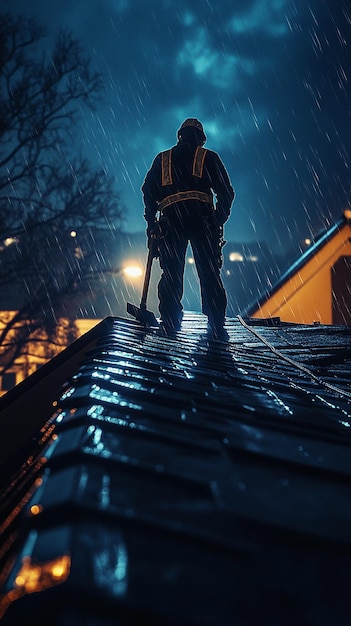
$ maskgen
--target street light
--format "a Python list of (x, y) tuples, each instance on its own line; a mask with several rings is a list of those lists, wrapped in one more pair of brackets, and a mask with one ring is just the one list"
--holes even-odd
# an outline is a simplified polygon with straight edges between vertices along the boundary
[(230, 252), (229, 257), (229, 261), (234, 262), (240, 262), (244, 261), (244, 259), (243, 255), (239, 252), (232, 251), (234, 252)]
[(140, 277), (143, 273), (143, 271), (141, 267), (136, 265), (127, 265), (129, 266), (125, 266), (122, 270), (123, 274), (131, 278), (136, 278)]

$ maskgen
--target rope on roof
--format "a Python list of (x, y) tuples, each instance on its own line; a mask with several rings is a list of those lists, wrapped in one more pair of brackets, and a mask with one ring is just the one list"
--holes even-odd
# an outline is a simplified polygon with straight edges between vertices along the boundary
[(256, 330), (246, 323), (242, 317), (238, 314), (237, 318), (244, 328), (249, 331), (253, 334), (262, 342), (278, 357), (282, 359), (298, 369), (329, 390), (340, 395), (351, 399), (351, 393), (327, 382), (322, 379), (316, 375), (309, 369), (297, 361), (296, 361), (285, 355), (280, 351), (276, 348), (268, 341)]

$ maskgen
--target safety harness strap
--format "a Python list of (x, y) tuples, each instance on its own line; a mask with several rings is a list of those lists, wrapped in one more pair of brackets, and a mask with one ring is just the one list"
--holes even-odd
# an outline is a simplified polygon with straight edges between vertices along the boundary
[(192, 173), (195, 177), (202, 178), (204, 163), (205, 158), (207, 151), (208, 150), (200, 146), (197, 146), (196, 151), (194, 157)]
[[(172, 149), (170, 149), (161, 153), (162, 165), (162, 186), (172, 185), (173, 181), (172, 174)], [(208, 150), (198, 145), (195, 152), (192, 169), (192, 175), (198, 178), (202, 178), (203, 172), (204, 163), (207, 151)]]
[(200, 191), (194, 190), (179, 192), (168, 196), (159, 202), (158, 206), (161, 211), (172, 204), (188, 200), (196, 200), (207, 203), (212, 203), (213, 199), (212, 195)]
[[(187, 191), (179, 192), (168, 196), (158, 203), (159, 209), (161, 211), (172, 204), (188, 200), (196, 200), (207, 203), (212, 203), (213, 199), (212, 195), (196, 190), (191, 190)], [(172, 185), (172, 149), (170, 149), (161, 153), (162, 161), (162, 186)], [(207, 151), (204, 147), (198, 146), (195, 153), (193, 162), (192, 171), (193, 177), (202, 178), (205, 158)]]
[(172, 149), (170, 149), (162, 153), (162, 186), (164, 186), (171, 185), (173, 181), (172, 178)]

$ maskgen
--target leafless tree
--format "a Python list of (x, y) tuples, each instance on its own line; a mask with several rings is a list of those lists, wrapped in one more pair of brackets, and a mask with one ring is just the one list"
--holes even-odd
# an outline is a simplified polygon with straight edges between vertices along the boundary
[[(46, 331), (49, 338), (54, 336), (54, 328), (60, 316), (72, 313), (73, 302), (78, 302), (80, 294), (92, 288), (89, 278), (96, 272), (103, 271), (106, 258), (102, 260), (96, 252), (96, 233), (103, 231), (120, 231), (122, 222), (122, 209), (114, 181), (102, 170), (95, 170), (78, 150), (77, 127), (84, 106), (95, 108), (103, 95), (104, 85), (103, 77), (92, 69), (92, 63), (85, 55), (79, 42), (68, 32), (58, 34), (53, 50), (49, 52), (46, 46), (45, 31), (35, 20), (4, 15), (0, 16), (0, 288), (3, 295), (0, 311), (6, 306), (5, 297), (16, 302), (16, 315), (4, 324), (0, 336), (0, 373), (6, 370), (33, 340), (39, 329)], [(75, 238), (73, 230), (79, 232), (79, 239)]]

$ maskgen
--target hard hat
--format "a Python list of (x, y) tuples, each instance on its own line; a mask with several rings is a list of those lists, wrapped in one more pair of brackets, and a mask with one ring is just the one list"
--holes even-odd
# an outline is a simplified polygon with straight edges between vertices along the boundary
[(200, 133), (203, 144), (206, 140), (206, 136), (203, 129), (203, 126), (200, 121), (195, 118), (187, 118), (182, 124), (179, 129), (177, 134), (178, 138), (179, 139), (181, 135), (181, 131), (186, 128), (190, 127), (199, 132), (199, 135)]
[(194, 127), (204, 133), (203, 126), (200, 121), (195, 118), (187, 118), (182, 124), (179, 129), (180, 132), (183, 128), (188, 127), (190, 127), (188, 126)]

